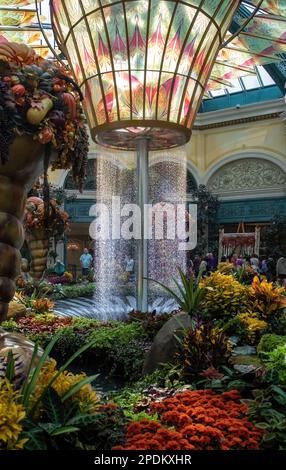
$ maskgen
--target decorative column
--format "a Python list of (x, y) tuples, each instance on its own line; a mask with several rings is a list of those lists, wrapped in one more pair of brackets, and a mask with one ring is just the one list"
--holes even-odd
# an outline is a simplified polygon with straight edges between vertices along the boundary
[(141, 237), (138, 243), (137, 275), (137, 311), (147, 312), (148, 310), (148, 246), (147, 234), (148, 232), (148, 217), (145, 217), (145, 208), (148, 203), (149, 198), (148, 196), (149, 192), (148, 187), (148, 137), (140, 137), (137, 141), (137, 203), (140, 209), (141, 218), (140, 222), (141, 232)]

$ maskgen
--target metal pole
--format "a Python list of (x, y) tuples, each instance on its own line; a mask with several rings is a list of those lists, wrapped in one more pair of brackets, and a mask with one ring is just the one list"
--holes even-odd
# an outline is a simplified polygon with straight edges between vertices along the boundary
[(148, 273), (148, 239), (143, 235), (148, 233), (147, 227), (148, 219), (144, 215), (145, 204), (148, 204), (148, 138), (142, 137), (137, 139), (137, 203), (141, 212), (141, 236), (138, 242), (137, 278), (137, 310), (143, 312), (148, 312), (148, 283), (147, 279)]

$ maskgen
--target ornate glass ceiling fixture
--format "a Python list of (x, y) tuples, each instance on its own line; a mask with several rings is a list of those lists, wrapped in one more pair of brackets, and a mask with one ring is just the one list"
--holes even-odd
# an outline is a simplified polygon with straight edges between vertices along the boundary
[(136, 148), (136, 135), (149, 135), (149, 149), (168, 148), (183, 144), (189, 140), (193, 122), (216, 58), (234, 13), (240, 2), (236, 0), (219, 0), (165, 1), (159, 0), (113, 1), (69, 0), (61, 1), (53, 0), (51, 4), (53, 25), (57, 39), (71, 66), (84, 94), (86, 111), (93, 138), (100, 144), (126, 149)]

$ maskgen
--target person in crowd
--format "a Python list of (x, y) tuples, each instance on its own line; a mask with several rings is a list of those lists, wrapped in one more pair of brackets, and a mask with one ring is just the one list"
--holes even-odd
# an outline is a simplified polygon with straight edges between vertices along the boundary
[(237, 259), (236, 262), (236, 266), (239, 267), (243, 266), (245, 264), (245, 260), (241, 254), (240, 254)]
[(187, 276), (189, 279), (193, 277), (194, 277), (194, 267), (193, 262), (190, 257), (189, 259), (188, 257), (187, 261), (186, 272)]
[(53, 269), (54, 269), (54, 271), (58, 276), (62, 276), (64, 274), (65, 270), (65, 266), (63, 262), (62, 263), (60, 259), (57, 259)]
[(264, 256), (261, 256), (260, 263), (260, 273), (265, 276), (268, 277), (268, 268), (266, 256), (262, 255)]
[(133, 258), (129, 256), (126, 256), (125, 261), (125, 271), (128, 275), (128, 280), (133, 280), (134, 274), (134, 269), (135, 263)]
[(236, 266), (237, 260), (238, 258), (236, 254), (233, 254), (230, 259), (230, 262), (235, 266)]
[(267, 277), (269, 281), (274, 281), (276, 277), (276, 265), (274, 257), (275, 256), (269, 255), (267, 259), (268, 274)]
[(286, 287), (286, 258), (284, 257), (280, 257), (277, 262), (276, 269), (277, 278), (280, 283), (285, 287)]
[(193, 262), (193, 269), (196, 277), (198, 276), (200, 268), (201, 261), (201, 257), (199, 255), (195, 255)]
[(88, 276), (89, 273), (92, 265), (93, 258), (91, 254), (89, 252), (88, 248), (84, 248), (83, 254), (80, 257), (80, 261), (82, 269), (82, 275), (84, 276)]
[(207, 257), (204, 257), (201, 261), (199, 268), (199, 272), (203, 277), (207, 275), (208, 272)]
[(209, 272), (215, 271), (215, 270), (217, 266), (217, 261), (213, 253), (211, 251), (209, 254), (208, 252), (206, 259), (207, 257), (207, 267)]
[(253, 269), (258, 272), (259, 270), (259, 258), (257, 254), (253, 254), (250, 259), (250, 264)]

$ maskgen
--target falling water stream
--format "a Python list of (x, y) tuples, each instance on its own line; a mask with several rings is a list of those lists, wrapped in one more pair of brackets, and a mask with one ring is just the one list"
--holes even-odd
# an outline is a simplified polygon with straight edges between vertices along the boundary
[[(56, 311), (61, 314), (82, 316), (99, 319), (105, 321), (124, 318), (128, 313), (136, 308), (136, 296), (137, 240), (130, 235), (130, 239), (123, 239), (117, 232), (117, 239), (111, 239), (114, 234), (114, 217), (120, 216), (117, 204), (120, 200), (120, 211), (127, 204), (136, 204), (136, 155), (129, 151), (127, 164), (119, 164), (118, 154), (115, 150), (113, 155), (109, 151), (108, 155), (102, 154), (97, 157), (96, 174), (96, 203), (104, 204), (106, 210), (101, 211), (99, 228), (101, 232), (106, 234), (105, 230), (109, 230), (109, 236), (104, 239), (94, 240), (95, 266), (95, 281), (96, 287), (94, 297), (90, 299), (75, 299), (59, 301), (56, 305)], [(173, 205), (186, 203), (186, 184), (187, 176), (186, 153), (184, 147), (170, 151), (150, 152), (149, 159), (149, 203), (162, 209), (169, 203)], [(167, 220), (166, 213), (159, 220), (165, 239), (155, 239), (154, 230), (152, 239), (148, 241), (148, 277), (173, 287), (172, 277), (178, 278), (177, 266), (186, 271), (186, 252), (178, 249), (178, 239), (176, 231), (174, 239), (166, 239), (168, 223), (172, 224), (176, 223), (176, 219)], [(148, 293), (149, 302), (148, 310), (159, 313), (173, 311), (177, 307), (175, 303), (158, 284), (149, 280)], [(120, 217), (121, 226), (130, 218), (130, 213)], [(128, 262), (132, 264), (132, 259), (134, 263), (134, 269), (131, 273), (126, 270)], [(134, 231), (135, 227), (131, 225), (130, 229)]]

